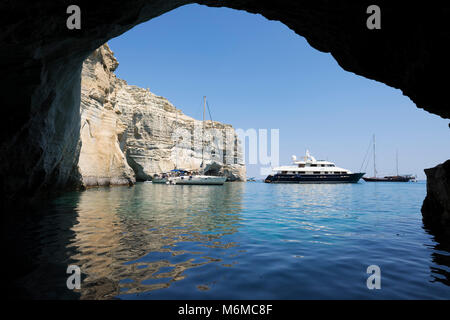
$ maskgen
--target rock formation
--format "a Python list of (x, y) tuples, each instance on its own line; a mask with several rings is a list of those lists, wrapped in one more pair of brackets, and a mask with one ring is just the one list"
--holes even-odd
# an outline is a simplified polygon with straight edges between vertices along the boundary
[(168, 171), (174, 169), (199, 170), (203, 160), (207, 172), (214, 174), (225, 174), (230, 181), (245, 180), (245, 168), (239, 142), (232, 126), (217, 122), (196, 120), (184, 114), (164, 98), (156, 95), (145, 89), (130, 85), (115, 76), (114, 71), (117, 67), (118, 63), (109, 47), (105, 44), (93, 52), (84, 62), (82, 72), (81, 109), (81, 149), (78, 164), (82, 185), (86, 186), (128, 184), (133, 183), (137, 180), (150, 180), (154, 174)]
[(425, 169), (425, 171), (427, 178), (427, 194), (422, 207), (423, 221), (425, 226), (439, 234), (443, 233), (450, 237), (450, 160), (447, 161), (433, 168)]
[(113, 73), (118, 64), (108, 46), (104, 45), (92, 53), (84, 62), (82, 71), (81, 94), (81, 130), (80, 135), (81, 147), (78, 165), (81, 178), (81, 186), (96, 186), (130, 184), (135, 182), (134, 172), (128, 164), (119, 143), (119, 139), (126, 129), (126, 125), (119, 119), (120, 111), (114, 106), (117, 93), (116, 83), (119, 81)]

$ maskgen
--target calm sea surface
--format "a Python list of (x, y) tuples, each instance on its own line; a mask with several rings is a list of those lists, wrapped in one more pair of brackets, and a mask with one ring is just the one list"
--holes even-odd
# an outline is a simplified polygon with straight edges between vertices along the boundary
[[(325, 185), (279, 185), (256, 183), (227, 183), (223, 186), (174, 186), (139, 183), (135, 186), (92, 189), (84, 192), (67, 193), (45, 208), (45, 218), (28, 226), (28, 233), (35, 238), (27, 253), (36, 265), (20, 282), (31, 292), (43, 298), (120, 299), (381, 299), (450, 298), (450, 256), (448, 244), (438, 242), (422, 226), (420, 208), (426, 193), (426, 183), (369, 183)], [(81, 289), (74, 292), (66, 289), (67, 265), (79, 265), (82, 274)], [(381, 270), (381, 290), (369, 290), (366, 285), (368, 265), (378, 265)]]

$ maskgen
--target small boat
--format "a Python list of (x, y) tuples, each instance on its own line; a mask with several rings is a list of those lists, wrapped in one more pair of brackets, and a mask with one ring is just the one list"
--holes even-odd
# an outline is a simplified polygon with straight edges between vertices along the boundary
[[(192, 173), (190, 174), (186, 171), (184, 171), (180, 174), (176, 176), (169, 176), (168, 179), (167, 184), (182, 185), (223, 185), (228, 178), (225, 176), (215, 176), (205, 175), (204, 168), (204, 141), (202, 141), (202, 162), (200, 167), (202, 172), (194, 174)], [(204, 131), (205, 114), (206, 106), (206, 96), (204, 96), (203, 113), (203, 133)], [(208, 108), (209, 111), (209, 105)]]
[(165, 173), (159, 175), (157, 174), (155, 174), (152, 178), (151, 182), (153, 183), (160, 184), (165, 184), (168, 180), (168, 175)]
[(374, 173), (373, 177), (364, 177), (363, 180), (367, 182), (407, 182), (411, 181), (414, 182), (416, 181), (416, 177), (412, 175), (399, 175), (398, 172), (398, 152), (396, 152), (396, 171), (397, 171), (396, 175), (380, 177), (377, 177), (376, 160), (375, 139), (375, 135), (373, 135), (373, 157), (374, 169)]
[(226, 177), (218, 176), (196, 175), (186, 175), (182, 176), (174, 177), (169, 177), (167, 184), (184, 185), (223, 185), (227, 178)]
[(297, 161), (296, 156), (292, 156), (293, 165), (289, 166), (283, 166), (272, 169), (276, 172), (274, 175), (270, 175), (263, 181), (266, 183), (357, 183), (365, 173), (353, 173), (349, 170), (337, 167), (333, 162), (322, 160), (316, 160), (307, 150), (303, 161)]
[(169, 178), (174, 177), (175, 177), (189, 173), (188, 172), (188, 171), (180, 169), (174, 169), (169, 172), (164, 173), (160, 174), (155, 174), (152, 178), (152, 183), (162, 184), (166, 184), (169, 180)]

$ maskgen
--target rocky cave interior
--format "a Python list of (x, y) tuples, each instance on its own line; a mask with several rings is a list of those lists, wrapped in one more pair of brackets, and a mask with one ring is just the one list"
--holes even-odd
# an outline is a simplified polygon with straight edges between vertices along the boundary
[[(77, 167), (79, 154), (81, 70), (83, 62), (92, 52), (110, 39), (116, 37), (139, 24), (183, 5), (194, 3), (215, 7), (227, 7), (262, 15), (270, 20), (278, 20), (303, 37), (317, 50), (330, 53), (344, 70), (381, 82), (400, 90), (420, 108), (446, 119), (450, 119), (450, 109), (445, 79), (450, 72), (447, 47), (450, 37), (447, 21), (450, 11), (450, 4), (442, 4), (438, 7), (406, 4), (402, 1), (378, 1), (382, 14), (382, 29), (370, 31), (366, 26), (366, 9), (372, 2), (361, 0), (333, 1), (329, 0), (301, 1), (284, 0), (265, 2), (254, 0), (212, 0), (200, 1), (178, 0), (122, 0), (76, 1), (82, 12), (82, 27), (78, 30), (67, 30), (66, 25), (66, 9), (72, 3), (63, 0), (43, 2), (16, 1), (3, 1), (0, 5), (0, 63), (6, 78), (0, 96), (3, 107), (7, 110), (5, 124), (1, 130), (1, 144), (0, 163), (3, 221), (10, 218), (9, 211), (18, 212), (20, 206), (32, 199), (41, 199), (62, 190), (69, 190), (76, 187), (80, 179)], [(450, 234), (450, 160), (425, 171), (427, 176), (427, 195), (422, 208), (423, 219), (426, 227), (437, 233)], [(26, 207), (23, 212), (30, 213)]]

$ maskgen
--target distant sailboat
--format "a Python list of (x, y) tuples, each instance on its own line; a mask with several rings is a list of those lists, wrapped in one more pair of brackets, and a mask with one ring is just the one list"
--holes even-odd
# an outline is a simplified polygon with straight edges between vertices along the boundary
[(363, 180), (367, 182), (404, 182), (415, 181), (415, 177), (411, 175), (399, 175), (398, 172), (398, 151), (397, 149), (396, 156), (396, 175), (391, 176), (377, 177), (376, 160), (375, 138), (375, 135), (373, 135), (373, 157), (374, 169), (374, 173), (373, 177), (363, 177)]
[[(202, 160), (200, 168), (201, 168), (201, 174), (182, 175), (174, 177), (169, 177), (167, 184), (188, 185), (223, 185), (227, 178), (224, 176), (211, 176), (205, 175), (204, 154), (204, 133), (202, 136)], [(205, 130), (204, 121), (205, 123), (206, 97), (204, 95), (203, 118), (203, 134)]]

